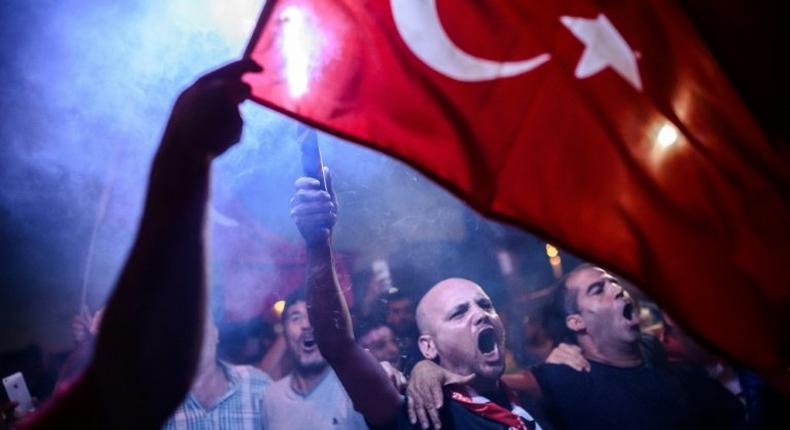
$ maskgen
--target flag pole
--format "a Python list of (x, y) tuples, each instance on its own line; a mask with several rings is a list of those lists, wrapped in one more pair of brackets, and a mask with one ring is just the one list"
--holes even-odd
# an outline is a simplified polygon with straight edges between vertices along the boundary
[(300, 148), (302, 166), (304, 175), (317, 179), (321, 184), (321, 188), (327, 191), (326, 180), (323, 169), (323, 163), (320, 150), (317, 141), (317, 132), (311, 127), (301, 123), (297, 125), (296, 140)]
[(114, 187), (117, 175), (118, 167), (124, 148), (118, 148), (115, 152), (112, 164), (107, 173), (106, 181), (102, 190), (96, 210), (96, 214), (89, 241), (83, 271), (83, 275), (80, 296), (79, 308), (77, 314), (82, 315), (86, 313), (88, 292), (95, 254), (96, 244), (99, 230), (106, 216), (109, 200)]
[(270, 17), (275, 6), (276, 0), (266, 0), (264, 4), (253, 32), (244, 51), (243, 57), (247, 58), (251, 56), (259, 37)]

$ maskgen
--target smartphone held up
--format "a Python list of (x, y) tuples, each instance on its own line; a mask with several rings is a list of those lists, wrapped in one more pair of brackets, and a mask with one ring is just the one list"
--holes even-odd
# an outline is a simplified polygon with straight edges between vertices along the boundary
[(10, 401), (18, 403), (15, 410), (15, 414), (22, 414), (31, 411), (33, 408), (33, 402), (23, 375), (20, 371), (3, 378), (3, 384)]

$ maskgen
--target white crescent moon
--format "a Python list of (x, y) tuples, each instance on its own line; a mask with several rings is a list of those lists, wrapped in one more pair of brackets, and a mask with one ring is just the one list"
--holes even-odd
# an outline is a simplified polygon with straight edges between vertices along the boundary
[(544, 53), (526, 60), (509, 62), (499, 62), (473, 56), (460, 49), (449, 37), (442, 26), (436, 5), (436, 0), (389, 0), (394, 20), (401, 37), (415, 55), (423, 62), (434, 70), (455, 80), (469, 82), (493, 80), (513, 76), (531, 71), (550, 59), (550, 54)]

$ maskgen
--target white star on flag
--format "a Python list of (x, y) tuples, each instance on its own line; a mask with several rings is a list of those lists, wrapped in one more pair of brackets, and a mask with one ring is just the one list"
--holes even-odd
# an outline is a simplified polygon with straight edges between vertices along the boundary
[(586, 46), (575, 71), (575, 76), (580, 79), (589, 77), (609, 66), (638, 90), (641, 91), (642, 86), (635, 54), (628, 44), (604, 14), (599, 14), (596, 19), (590, 19), (566, 16), (560, 17), (560, 21)]

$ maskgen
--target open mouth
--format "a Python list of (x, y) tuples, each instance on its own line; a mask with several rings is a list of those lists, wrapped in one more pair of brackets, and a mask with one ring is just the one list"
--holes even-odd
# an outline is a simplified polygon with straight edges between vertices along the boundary
[(626, 303), (623, 307), (623, 317), (628, 320), (632, 320), (634, 313), (634, 304), (629, 302), (630, 303)]
[(307, 349), (311, 349), (315, 347), (316, 345), (316, 343), (314, 339), (304, 339), (302, 343), (304, 348)]
[(485, 328), (478, 336), (478, 348), (483, 354), (487, 354), (493, 352), (496, 347), (496, 334), (494, 328)]

